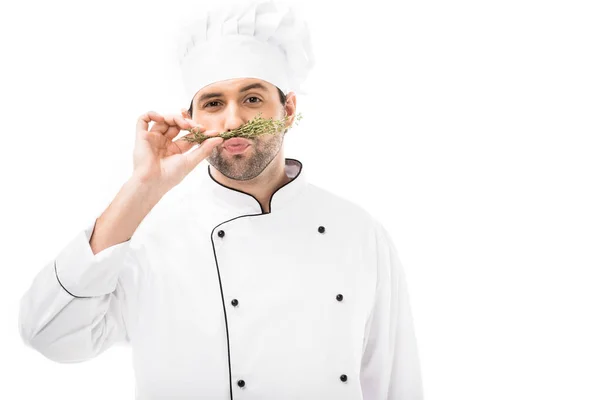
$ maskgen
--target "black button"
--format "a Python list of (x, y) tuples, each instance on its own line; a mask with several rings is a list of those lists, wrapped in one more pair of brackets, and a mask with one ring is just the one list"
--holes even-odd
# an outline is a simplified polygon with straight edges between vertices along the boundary
[(336, 298), (338, 301), (342, 301), (343, 300), (343, 296), (342, 294), (338, 294), (336, 297)]
[(218, 236), (222, 238), (225, 234), (226, 233), (222, 230), (219, 230), (218, 232)]
[(238, 384), (239, 387), (244, 387), (245, 385), (245, 381), (243, 380), (238, 380), (237, 384)]
[(321, 225), (318, 229), (318, 230), (320, 233), (324, 233), (325, 232), (325, 228), (322, 226)]
[(340, 376), (340, 380), (343, 382), (346, 382), (347, 380), (347, 376), (344, 374)]
[(238, 305), (238, 301), (237, 299), (233, 299), (231, 302), (231, 303), (234, 307)]

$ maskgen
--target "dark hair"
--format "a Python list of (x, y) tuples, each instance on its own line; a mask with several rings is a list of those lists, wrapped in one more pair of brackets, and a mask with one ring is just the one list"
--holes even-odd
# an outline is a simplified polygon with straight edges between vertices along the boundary
[[(276, 87), (278, 91), (281, 104), (285, 107), (286, 101), (286, 96), (283, 92), (282, 90), (277, 87)], [(193, 118), (193, 98), (192, 100), (188, 111), (191, 118), (192, 116)]]

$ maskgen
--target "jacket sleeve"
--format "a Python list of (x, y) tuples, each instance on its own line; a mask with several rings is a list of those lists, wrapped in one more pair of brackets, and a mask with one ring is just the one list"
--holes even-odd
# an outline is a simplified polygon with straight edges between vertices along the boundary
[(360, 378), (363, 389), (364, 400), (423, 400), (423, 391), (420, 364), (405, 274), (395, 247), (389, 234), (381, 224), (376, 223), (377, 282), (375, 302), (367, 324)]
[(21, 298), (19, 313), (19, 327), (20, 335), (25, 344), (38, 351), (50, 360), (67, 363), (84, 361), (95, 357), (117, 342), (125, 344), (129, 341), (124, 322), (122, 310), (123, 299), (125, 294), (119, 280), (119, 273), (125, 267), (135, 262), (130, 253), (130, 239), (94, 254), (90, 246), (89, 241), (96, 224), (97, 219), (77, 234), (67, 246), (51, 261), (38, 272), (29, 288)]

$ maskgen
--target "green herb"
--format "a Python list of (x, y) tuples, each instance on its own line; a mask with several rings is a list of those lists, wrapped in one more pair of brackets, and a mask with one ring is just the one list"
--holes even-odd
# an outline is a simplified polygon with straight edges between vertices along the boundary
[[(193, 136), (191, 137), (188, 135), (181, 139), (193, 143), (201, 143), (205, 140), (212, 137), (221, 137), (225, 140), (235, 137), (248, 138), (253, 138), (267, 134), (275, 134), (285, 127), (286, 123), (293, 115), (279, 120), (273, 120), (273, 118), (266, 119), (261, 117), (260, 111), (257, 116), (256, 116), (245, 124), (231, 131), (218, 134), (220, 135), (208, 136), (198, 132), (196, 127), (189, 129)], [(297, 114), (295, 122), (297, 124), (302, 117), (301, 113)]]

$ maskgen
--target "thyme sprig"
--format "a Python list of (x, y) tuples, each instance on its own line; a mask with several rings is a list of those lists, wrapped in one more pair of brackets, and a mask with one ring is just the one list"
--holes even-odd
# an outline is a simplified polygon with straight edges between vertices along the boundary
[[(187, 135), (180, 139), (188, 142), (201, 144), (205, 140), (212, 137), (221, 137), (225, 140), (235, 137), (248, 138), (255, 138), (262, 135), (269, 134), (275, 134), (285, 127), (288, 120), (293, 117), (293, 115), (285, 117), (281, 119), (275, 119), (271, 118), (267, 119), (261, 117), (261, 111), (254, 118), (243, 125), (231, 131), (212, 136), (205, 135), (198, 131), (197, 127), (187, 129), (193, 136)], [(302, 114), (298, 113), (295, 120), (296, 125), (302, 118)]]

